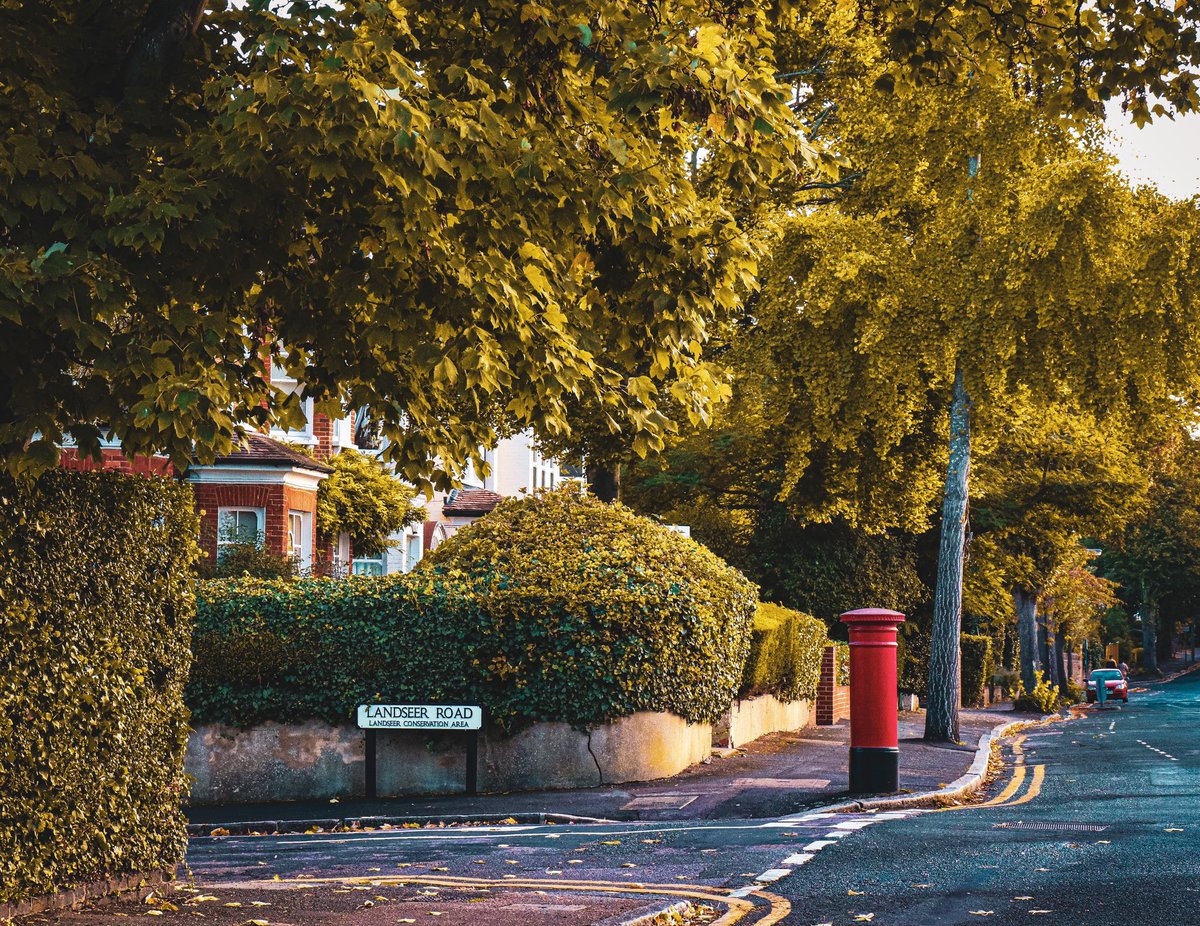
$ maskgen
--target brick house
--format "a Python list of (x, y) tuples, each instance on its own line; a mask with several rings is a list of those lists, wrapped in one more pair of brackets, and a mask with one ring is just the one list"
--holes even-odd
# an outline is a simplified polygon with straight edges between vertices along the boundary
[(316, 541), (316, 505), (318, 484), (333, 470), (329, 466), (263, 434), (250, 434), (242, 447), (215, 460), (213, 464), (190, 467), (185, 478), (192, 486), (201, 516), (200, 545), (206, 556), (216, 559), (223, 545), (261, 539), (266, 552), (296, 558), (301, 569), (311, 568), (317, 558)]

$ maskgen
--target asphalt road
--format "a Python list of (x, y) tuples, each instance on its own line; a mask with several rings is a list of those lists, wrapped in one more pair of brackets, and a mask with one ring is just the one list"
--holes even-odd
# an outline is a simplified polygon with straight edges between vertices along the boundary
[(193, 839), (188, 859), (194, 882), (150, 901), (64, 915), (59, 923), (112, 925), (132, 914), (154, 914), (166, 922), (193, 922), (196, 913), (219, 925), (337, 923), (352, 926), (414, 922), (508, 926), (616, 926), (641, 912), (684, 900), (711, 911), (695, 921), (748, 926), (887, 924), (1053, 923), (1086, 926), (1200, 923), (1200, 675), (1134, 694), (1129, 705), (1089, 711), (1076, 720), (1039, 726), (1008, 742), (1004, 768), (977, 804), (955, 809), (865, 814), (800, 813), (771, 820), (665, 821), (586, 825), (390, 829), (362, 832)]
[(1082, 719), (1031, 730), (1019, 745), (984, 805), (943, 812), (930, 812), (873, 828), (820, 854), (775, 887), (802, 915), (795, 923), (869, 923), (902, 926), (979, 923), (1010, 924), (1040, 922), (1087, 925), (1200, 924), (1200, 678), (1195, 674), (1144, 692), (1134, 692), (1128, 705), (1089, 711)]

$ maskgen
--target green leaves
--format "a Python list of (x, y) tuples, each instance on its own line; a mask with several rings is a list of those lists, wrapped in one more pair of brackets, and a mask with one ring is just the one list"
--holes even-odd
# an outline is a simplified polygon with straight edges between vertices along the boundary
[(738, 693), (739, 698), (762, 694), (772, 694), (782, 701), (808, 700), (815, 701), (820, 677), (821, 658), (824, 648), (830, 644), (825, 623), (817, 618), (773, 604), (760, 603), (756, 609), (750, 647)]
[[(774, 77), (773, 33), (765, 7), (718, 23), (707, 4), (685, 0), (665, 32), (654, 11), (636, 4), (555, 6), (505, 0), (468, 15), (421, 6), (350, 0), (343, 4), (231, 5), (212, 10), (176, 65), (171, 92), (147, 108), (139, 100), (150, 87), (122, 88), (98, 98), (144, 31), (137, 12), (117, 3), (88, 18), (73, 8), (45, 4), (0, 11), (0, 53), (23, 78), (0, 86), (0, 118), (15, 129), (0, 152), (0, 337), (14, 359), (0, 374), (0, 394), (14, 414), (0, 423), (0, 465), (13, 465), (35, 432), (53, 441), (85, 425), (110, 429), (130, 454), (166, 451), (180, 467), (227, 451), (239, 425), (282, 424), (290, 411), (267, 377), (268, 359), (303, 381), (306, 395), (368, 412), (384, 429), (392, 462), (422, 485), (449, 483), (499, 430), (528, 428), (579, 445), (594, 422), (653, 447), (667, 427), (665, 390), (638, 399), (611, 384), (644, 374), (663, 387), (689, 382), (714, 324), (735, 310), (754, 268), (755, 245), (739, 212), (792, 164), (799, 128)], [(690, 169), (687, 158), (715, 112), (723, 131), (704, 146), (727, 179), (716, 185)], [(703, 415), (721, 392), (696, 389), (688, 411)]]
[[(0, 477), (0, 678), (0, 790), (4, 807), (0, 833), (0, 903), (16, 901), (95, 881), (97, 877), (167, 869), (182, 861), (187, 838), (180, 804), (187, 788), (183, 767), (189, 724), (181, 695), (189, 670), (197, 525), (190, 489), (165, 479), (60, 471), (17, 481)], [(45, 440), (33, 453), (55, 453), (53, 443)]]
[(396, 700), (480, 702), (492, 721), (507, 729), (534, 720), (563, 721), (582, 728), (643, 710), (668, 710), (696, 722), (710, 722), (726, 709), (741, 680), (756, 593), (750, 583), (697, 544), (620, 507), (560, 491), (508, 502), (438, 547), (414, 573), (377, 579), (287, 582), (247, 580), (202, 583), (195, 640), (196, 662), (187, 696), (196, 723), (217, 722), (247, 726), (267, 720), (290, 722), (319, 718), (340, 723), (379, 691)]
[(413, 488), (396, 479), (386, 466), (371, 457), (352, 451), (343, 450), (329, 461), (335, 471), (319, 485), (317, 503), (317, 524), (323, 536), (334, 542), (342, 532), (349, 535), (353, 555), (367, 557), (378, 555), (389, 548), (391, 536), (407, 526), (424, 520), (426, 509), (414, 503), (416, 494)]

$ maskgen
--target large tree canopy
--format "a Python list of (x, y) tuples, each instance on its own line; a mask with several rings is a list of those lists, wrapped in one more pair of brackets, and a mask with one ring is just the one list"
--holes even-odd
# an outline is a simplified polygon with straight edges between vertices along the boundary
[[(6, 3), (0, 11), (0, 123), (0, 337), (8, 359), (0, 373), (0, 449), (13, 469), (54, 461), (53, 443), (69, 431), (88, 452), (102, 429), (112, 429), (129, 453), (165, 450), (180, 461), (226, 450), (239, 422), (294, 421), (296, 400), (270, 389), (265, 354), (304, 382), (306, 394), (335, 406), (366, 407), (381, 421), (403, 476), (420, 480), (435, 458), (452, 475), (498, 426), (533, 426), (548, 437), (568, 432), (567, 405), (586, 395), (616, 426), (654, 436), (661, 389), (699, 416), (717, 388), (697, 361), (713, 319), (732, 308), (755, 271), (753, 249), (722, 199), (747, 196), (812, 148), (795, 130), (788, 89), (775, 80), (771, 10), (766, 5), (490, 2), (452, 5), (356, 0), (227, 6), (202, 0), (120, 0), (76, 4)], [(688, 157), (703, 147), (715, 194), (694, 185)]]
[[(10, 470), (49, 465), (68, 430), (87, 452), (109, 428), (131, 453), (164, 450), (181, 461), (225, 451), (238, 425), (295, 421), (297, 401), (270, 389), (264, 354), (269, 353), (329, 405), (366, 407), (383, 425), (403, 474), (419, 480), (435, 458), (451, 476), (495, 428), (531, 426), (565, 446), (581, 421), (638, 449), (657, 446), (666, 425), (662, 406), (702, 419), (721, 386), (697, 358), (713, 324), (753, 288), (754, 248), (744, 226), (747, 203), (815, 152), (797, 129), (786, 82), (805, 78), (830, 52), (822, 21), (878, 36), (892, 61), (877, 74), (880, 87), (996, 69), (1027, 82), (1054, 111), (1087, 111), (1096, 100), (1123, 92), (1139, 116), (1150, 92), (1181, 108), (1195, 104), (1195, 4), (1122, 3), (1087, 9), (1060, 1), (954, 8), (924, 1), (829, 2), (801, 8), (776, 2), (557, 3), (510, 0), (433, 5), (406, 0), (249, 0), (96, 0), (75, 4), (11, 0), (0, 8), (0, 117), (8, 132), (0, 142), (0, 337), (9, 360), (0, 371), (0, 455)], [(984, 37), (1008, 54), (980, 59), (975, 46)]]

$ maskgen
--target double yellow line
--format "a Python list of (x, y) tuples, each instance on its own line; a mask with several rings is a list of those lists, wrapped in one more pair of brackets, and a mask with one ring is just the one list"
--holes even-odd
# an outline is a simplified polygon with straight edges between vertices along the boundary
[(709, 926), (733, 926), (752, 914), (765, 914), (752, 921), (752, 926), (775, 926), (791, 913), (790, 903), (786, 899), (764, 891), (754, 890), (746, 897), (733, 897), (719, 889), (704, 885), (678, 884), (650, 884), (631, 882), (528, 878), (490, 879), (435, 875), (380, 875), (373, 877), (297, 879), (297, 883), (367, 884), (379, 887), (389, 886), (418, 885), (461, 890), (488, 890), (499, 888), (515, 890), (571, 891), (587, 893), (666, 896), (689, 900), (697, 900), (725, 908), (725, 913)]
[(1023, 795), (1013, 798), (1025, 783), (1027, 767), (1023, 764), (1016, 767), (1013, 777), (1002, 791), (995, 798), (977, 805), (971, 805), (977, 807), (1009, 807), (1016, 806), (1030, 802), (1040, 794), (1045, 777), (1045, 765), (1034, 765), (1029, 786)]
[[(990, 800), (976, 804), (969, 804), (938, 808), (938, 811), (945, 811), (983, 808), (1012, 807), (1028, 803), (1040, 794), (1046, 775), (1045, 766), (1041, 764), (1032, 766), (1032, 774), (1027, 775), (1029, 767), (1025, 765), (1025, 758), (1022, 745), (1026, 736), (1020, 735), (1013, 742), (1012, 749), (1015, 760), (1015, 767), (1013, 776), (999, 794)], [(1028, 777), (1029, 785), (1024, 794), (1019, 794)]]

